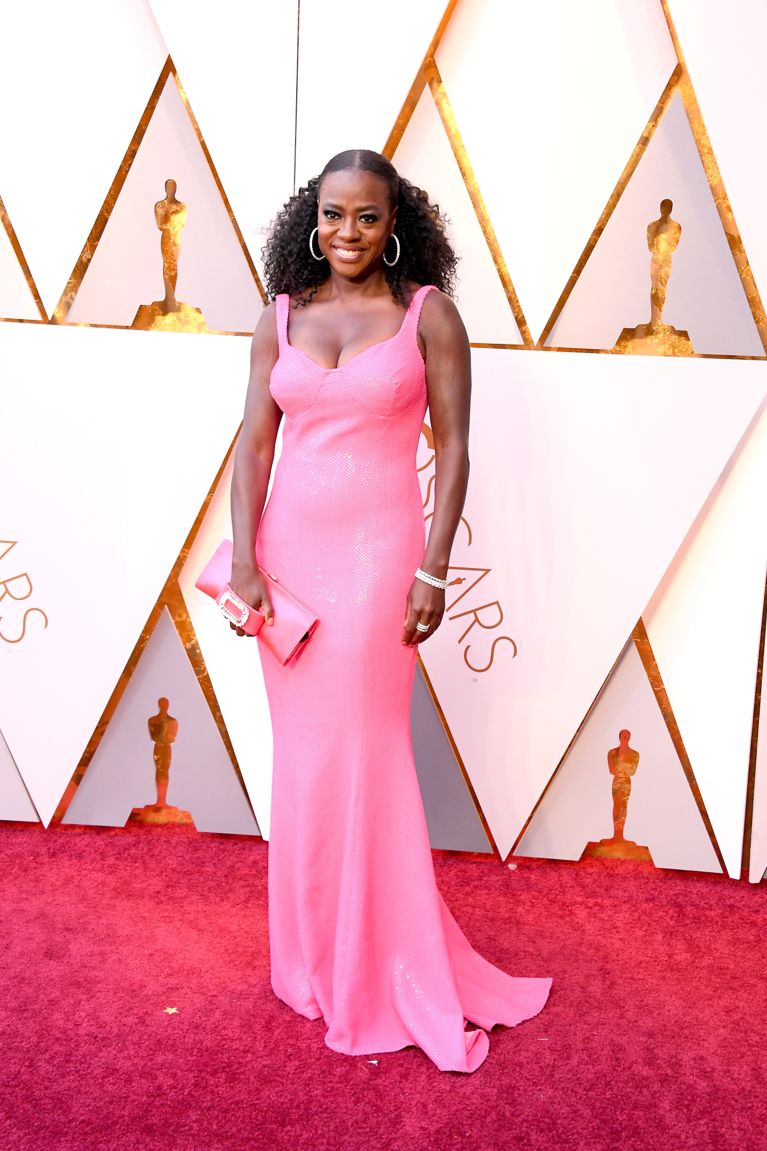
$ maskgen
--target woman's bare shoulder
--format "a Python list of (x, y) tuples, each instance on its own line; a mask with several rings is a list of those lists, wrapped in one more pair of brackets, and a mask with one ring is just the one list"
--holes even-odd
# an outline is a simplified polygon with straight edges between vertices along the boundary
[(458, 340), (462, 342), (468, 340), (465, 328), (458, 309), (450, 296), (435, 288), (427, 293), (422, 305), (421, 320), (419, 327), (425, 341), (447, 339), (451, 341)]
[(276, 301), (270, 301), (264, 308), (255, 327), (251, 345), (251, 358), (272, 357), (276, 359), (279, 345), (276, 321)]

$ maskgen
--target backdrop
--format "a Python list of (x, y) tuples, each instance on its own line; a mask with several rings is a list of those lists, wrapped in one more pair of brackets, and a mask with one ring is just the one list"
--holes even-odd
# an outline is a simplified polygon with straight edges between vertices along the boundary
[[(256, 645), (236, 642), (193, 580), (228, 526), (230, 454), (242, 414), (251, 332), (263, 305), (261, 250), (270, 221), (290, 193), (345, 147), (381, 149), (440, 205), (461, 258), (458, 300), (473, 346), (472, 482), (450, 569), (446, 621), (423, 650), (413, 703), (413, 744), (434, 847), (579, 860), (584, 852), (651, 859), (655, 865), (762, 879), (767, 867), (767, 721), (759, 728), (767, 555), (767, 317), (767, 159), (760, 142), (767, 101), (763, 53), (767, 16), (761, 0), (450, 0), (391, 0), (377, 17), (352, 0), (190, 1), (98, 0), (38, 1), (5, 12), (0, 92), (0, 354), (0, 819), (116, 825), (133, 820), (195, 823), (198, 829), (269, 836), (271, 738)], [(433, 505), (434, 459), (428, 418), (418, 458), (427, 522)], [(175, 262), (177, 311), (165, 314), (166, 279)]]

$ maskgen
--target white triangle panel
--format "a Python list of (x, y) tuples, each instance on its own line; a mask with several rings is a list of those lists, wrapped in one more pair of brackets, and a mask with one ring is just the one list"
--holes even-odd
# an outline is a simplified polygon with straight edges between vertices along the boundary
[(171, 749), (166, 803), (190, 813), (198, 830), (234, 834), (258, 834), (258, 828), (206, 700), (168, 612), (164, 609), (66, 812), (63, 823), (123, 827), (134, 809), (157, 803), (154, 748), (149, 729), (149, 718), (159, 716), (162, 698), (169, 716), (176, 720), (179, 728)]
[[(501, 854), (509, 851), (639, 618), (766, 392), (764, 364), (751, 361), (688, 360), (474, 349), (472, 356), (475, 383), (471, 433), (472, 471), (465, 512), (458, 534), (452, 556), (451, 582), (445, 621), (421, 651), (424, 663)], [(419, 473), (427, 496), (430, 470)], [(680, 443), (684, 443), (684, 467), (680, 467)]]
[(108, 222), (66, 318), (68, 322), (111, 324), (130, 327), (140, 306), (164, 298), (161, 234), (155, 222), (154, 204), (165, 197), (165, 181), (170, 178), (177, 182), (177, 198), (187, 206), (186, 224), (181, 232), (176, 298), (201, 310), (209, 330), (251, 332), (263, 307), (260, 293), (173, 77), (169, 76)]
[[(743, 833), (757, 665), (767, 557), (767, 525), (765, 521), (765, 498), (767, 494), (767, 408), (765, 404), (651, 601), (643, 619), (693, 769), (731, 876), (740, 877)], [(685, 469), (689, 466), (689, 440), (685, 452)], [(757, 365), (767, 377), (765, 365)]]
[(735, 6), (723, 0), (707, 0), (703, 12), (699, 0), (669, 0), (669, 8), (705, 125), (742, 240), (763, 302), (767, 297), (767, 220), (764, 209), (767, 192), (767, 157), (761, 144), (767, 97), (767, 76), (764, 65), (764, 45), (767, 34), (767, 8), (761, 0), (739, 0)]
[(751, 848), (749, 864), (749, 882), (760, 882), (767, 871), (767, 707), (763, 685), (760, 706), (759, 736), (757, 747), (753, 815), (751, 835)]
[(460, 0), (437, 53), (437, 64), (533, 338), (538, 339), (677, 62), (660, 3), (617, 4), (612, 0), (541, 0), (528, 4), (510, 4), (505, 0)]
[(621, 729), (630, 730), (630, 747), (639, 752), (639, 762), (631, 783), (624, 836), (648, 848), (656, 867), (721, 873), (717, 857), (634, 643), (630, 642), (516, 849), (515, 855), (546, 858), (579, 859), (588, 843), (610, 838), (615, 834), (612, 816), (612, 780), (607, 761), (607, 752), (618, 745)]
[(17, 319), (40, 320), (41, 316), (7, 233), (0, 219), (0, 319)]
[(194, 586), (195, 581), (223, 538), (232, 538), (229, 502), (233, 456), (229, 461), (215, 492), (180, 576), (180, 585), (241, 771), (263, 836), (268, 839), (270, 826), (272, 755), (271, 723), (256, 640), (234, 634), (213, 601)]
[(10, 495), (2, 532), (15, 546), (0, 545), (0, 582), (19, 577), (0, 604), (0, 726), (43, 823), (48, 823), (106, 704), (196, 516), (240, 420), (248, 374), (249, 345), (246, 339), (55, 326), (0, 324), (0, 358), (5, 365), (6, 385), (0, 392), (0, 425), (16, 429), (0, 457), (0, 488)]
[(0, 732), (0, 820), (32, 822), (39, 823), (39, 818), (29, 795), (25, 787), (9, 749)]
[[(320, 172), (332, 155), (354, 147), (382, 151), (445, 10), (447, 0), (389, 0), (373, 26), (365, 21), (358, 0), (337, 0), (330, 15), (326, 0), (302, 0), (300, 8), (300, 42), (298, 80), (297, 159), (297, 183), (301, 185)], [(364, 95), (353, 87), (364, 79)]]
[(663, 316), (664, 321), (688, 332), (696, 353), (760, 356), (764, 350), (719, 216), (680, 96), (675, 94), (553, 328), (547, 344), (561, 347), (612, 348), (623, 328), (650, 321), (650, 257), (646, 237), (647, 225), (659, 216), (661, 198), (673, 201), (672, 218), (682, 225), (681, 238), (673, 259)]
[(182, 13), (174, 0), (151, 0), (151, 4), (186, 94), (251, 255), (261, 271), (261, 253), (268, 226), (292, 191), (295, 130), (297, 0), (228, 0), (226, 5), (212, 6), (201, 1), (185, 4)]
[(0, 105), (4, 110), (0, 131), (0, 153), (3, 157), (2, 197), (48, 314), (52, 314), (95, 221), (168, 55), (147, 0), (112, 0), (107, 15), (89, 0), (73, 0), (66, 4), (15, 4), (3, 6), (3, 65), (0, 69)]
[(448, 217), (450, 238), (459, 256), (456, 301), (472, 342), (519, 344), (523, 342), (504, 290), (430, 91), (427, 86), (422, 95), (392, 160), (400, 174), (419, 186), (427, 189), (431, 198)]

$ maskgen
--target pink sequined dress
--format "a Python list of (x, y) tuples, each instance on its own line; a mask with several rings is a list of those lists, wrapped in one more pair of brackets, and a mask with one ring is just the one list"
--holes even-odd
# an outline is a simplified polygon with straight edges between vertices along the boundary
[[(280, 353), (269, 386), (284, 415), (283, 448), (256, 544), (260, 563), (316, 612), (322, 622), (294, 664), (283, 667), (260, 645), (274, 733), (274, 767), (268, 868), (271, 977), (275, 994), (303, 1017), (326, 1020), (326, 1045), (348, 1055), (369, 1055), (417, 1045), (443, 1070), (474, 1071), (488, 1054), (487, 1029), (498, 1023), (514, 1025), (538, 1013), (547, 999), (550, 979), (511, 978), (474, 952), (437, 890), (426, 824), (411, 748), (410, 704), (417, 650), (400, 643), (407, 595), (424, 550), (424, 521), (414, 457), (426, 407), (425, 369), (415, 334), (428, 285), (414, 295), (397, 335), (369, 347), (337, 368), (325, 369), (288, 342), (289, 297), (280, 294), (275, 302)], [(467, 1019), (480, 1028), (465, 1031)]]

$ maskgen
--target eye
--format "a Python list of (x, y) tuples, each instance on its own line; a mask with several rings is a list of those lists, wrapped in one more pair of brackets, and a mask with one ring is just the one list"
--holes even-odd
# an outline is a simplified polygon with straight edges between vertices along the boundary
[(364, 213), (359, 219), (364, 223), (369, 224), (373, 224), (377, 222), (378, 218), (375, 214), (371, 213)]
[(324, 217), (329, 220), (336, 219), (339, 217), (339, 213), (331, 209), (324, 209), (323, 212)]

